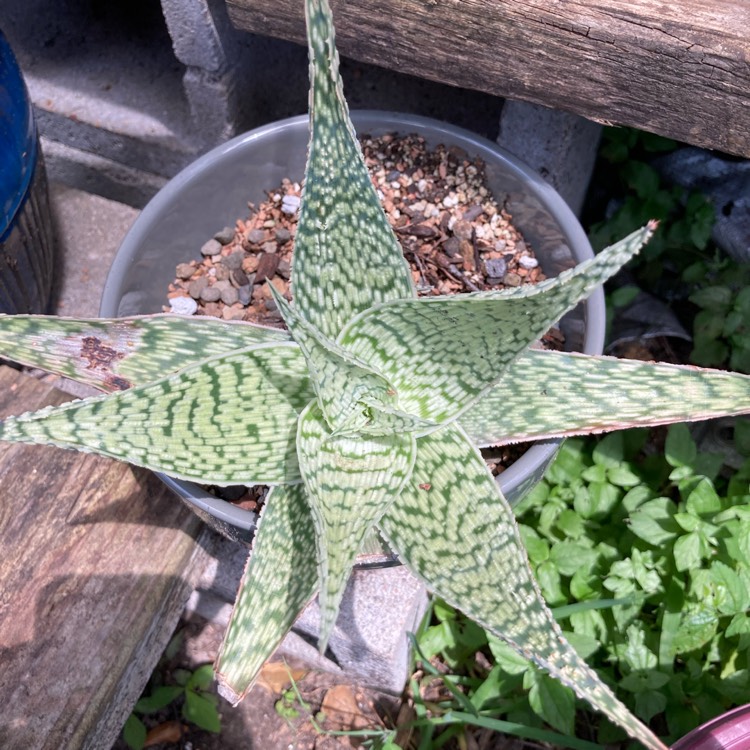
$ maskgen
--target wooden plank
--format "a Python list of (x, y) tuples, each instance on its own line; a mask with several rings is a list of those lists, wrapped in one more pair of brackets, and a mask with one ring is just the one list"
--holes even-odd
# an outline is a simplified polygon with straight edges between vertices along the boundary
[[(112, 745), (171, 634), (207, 557), (196, 540), (201, 528), (199, 520), (151, 474), (108, 459), (53, 448), (0, 444), (0, 535), (4, 548), (0, 568), (0, 746), (5, 750), (106, 748)], [(48, 385), (4, 366), (0, 368), (0, 418), (71, 398)]]
[[(331, 0), (336, 23), (338, 47), (343, 55), (437, 81), (566, 110), (597, 121), (632, 126), (704, 147), (750, 157), (750, 3), (743, 0), (458, 0)], [(303, 0), (226, 0), (231, 21), (242, 30), (304, 42)]]

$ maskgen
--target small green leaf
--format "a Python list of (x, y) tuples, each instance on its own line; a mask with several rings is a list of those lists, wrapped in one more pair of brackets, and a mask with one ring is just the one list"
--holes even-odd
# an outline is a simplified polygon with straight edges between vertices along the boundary
[(572, 690), (547, 675), (535, 671), (528, 672), (527, 676), (534, 675), (535, 678), (529, 692), (529, 703), (535, 713), (552, 727), (566, 734), (572, 735), (574, 731), (575, 709), (575, 696)]
[(667, 705), (667, 696), (662, 692), (654, 690), (649, 690), (637, 693), (635, 697), (636, 713), (644, 722), (648, 722), (655, 716), (664, 712)]
[(216, 706), (207, 697), (188, 690), (185, 694), (185, 703), (183, 707), (183, 714), (184, 718), (204, 730), (215, 733), (221, 733), (221, 721)]
[(144, 724), (136, 715), (131, 713), (126, 720), (123, 729), (123, 739), (131, 750), (140, 750), (144, 747), (147, 735), (147, 730)]
[(537, 564), (549, 559), (549, 543), (540, 537), (536, 531), (528, 526), (519, 523), (519, 532), (530, 559), (532, 563)]
[(687, 496), (686, 501), (686, 507), (688, 511), (698, 516), (702, 516), (719, 512), (722, 508), (722, 503), (711, 481), (706, 478), (701, 478)]
[(673, 552), (676, 567), (678, 571), (684, 571), (699, 567), (702, 560), (702, 546), (700, 536), (698, 532), (691, 532), (677, 539), (674, 545)]
[(620, 487), (629, 488), (636, 486), (641, 482), (640, 478), (628, 465), (624, 463), (608, 470), (607, 475), (609, 482)]
[(724, 632), (725, 637), (730, 638), (750, 634), (750, 617), (744, 613), (736, 613), (732, 619)]
[(750, 605), (750, 594), (745, 587), (737, 573), (724, 563), (720, 561), (714, 561), (709, 569), (712, 580), (716, 588), (716, 599), (717, 609), (723, 614), (734, 614), (743, 613)]
[(184, 688), (180, 686), (160, 686), (155, 688), (148, 696), (142, 697), (137, 701), (133, 711), (142, 714), (154, 713), (167, 706), (184, 693)]
[(661, 672), (654, 670), (633, 671), (620, 681), (620, 686), (629, 692), (638, 693), (661, 689), (669, 682), (670, 676)]
[(497, 665), (503, 669), (506, 673), (513, 675), (520, 675), (533, 668), (532, 663), (503, 641), (491, 634), (488, 638), (488, 643), (490, 651)]
[(714, 609), (699, 603), (693, 603), (687, 605), (683, 611), (679, 628), (674, 639), (674, 649), (677, 654), (684, 654), (702, 647), (712, 639), (718, 629), (718, 617)]
[(195, 669), (187, 685), (187, 689), (198, 690), (207, 690), (212, 686), (214, 679), (213, 664), (206, 664)]
[(674, 519), (677, 507), (669, 498), (661, 497), (646, 502), (638, 506), (629, 516), (629, 523), (630, 529), (636, 536), (657, 547), (672, 540), (681, 531)]
[(691, 466), (695, 460), (697, 455), (697, 448), (690, 434), (688, 427), (684, 424), (675, 424), (669, 428), (665, 445), (665, 457), (669, 464), (674, 467)]
[(589, 569), (594, 565), (597, 558), (597, 554), (595, 550), (570, 540), (564, 540), (552, 546), (550, 552), (550, 559), (562, 574), (568, 576), (573, 576), (580, 568)]
[(733, 294), (730, 288), (723, 286), (706, 286), (689, 296), (689, 300), (701, 308), (722, 313), (728, 311), (732, 303)]

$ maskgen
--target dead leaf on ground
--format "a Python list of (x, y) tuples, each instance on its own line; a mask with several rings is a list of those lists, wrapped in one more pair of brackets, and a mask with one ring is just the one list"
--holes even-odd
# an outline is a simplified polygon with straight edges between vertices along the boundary
[(273, 694), (280, 694), (294, 682), (298, 682), (306, 676), (307, 672), (305, 669), (293, 668), (283, 662), (269, 662), (264, 665), (261, 670), (258, 678), (257, 683)]
[(144, 744), (144, 748), (150, 747), (164, 743), (178, 743), (186, 733), (184, 728), (181, 722), (173, 720), (164, 722), (149, 730)]
[(337, 731), (346, 731), (364, 729), (373, 726), (373, 720), (365, 714), (352, 687), (347, 685), (336, 685), (327, 691), (322, 702), (321, 709), (326, 716), (326, 729)]

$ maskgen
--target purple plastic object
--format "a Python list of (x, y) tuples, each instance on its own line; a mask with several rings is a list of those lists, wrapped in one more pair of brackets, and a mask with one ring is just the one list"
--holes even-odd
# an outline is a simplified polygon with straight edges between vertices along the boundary
[(692, 731), (672, 746), (672, 750), (750, 750), (750, 704), (734, 709), (712, 720)]

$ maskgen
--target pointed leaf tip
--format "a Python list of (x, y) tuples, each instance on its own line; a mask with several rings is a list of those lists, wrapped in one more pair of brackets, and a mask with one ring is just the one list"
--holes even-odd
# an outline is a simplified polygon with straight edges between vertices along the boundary
[(344, 324), (354, 315), (381, 301), (415, 296), (410, 271), (373, 186), (351, 123), (340, 76), (331, 11), (327, 0), (305, 0), (310, 65), (311, 88), (310, 107), (311, 136), (299, 222), (295, 238), (292, 284), (295, 303), (302, 315), (327, 337), (335, 339)]

